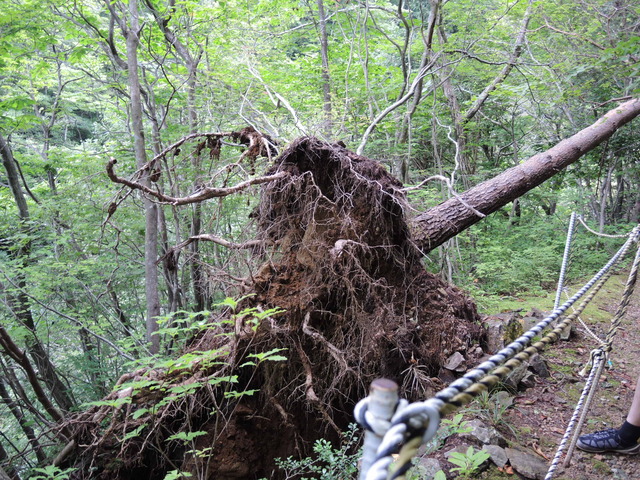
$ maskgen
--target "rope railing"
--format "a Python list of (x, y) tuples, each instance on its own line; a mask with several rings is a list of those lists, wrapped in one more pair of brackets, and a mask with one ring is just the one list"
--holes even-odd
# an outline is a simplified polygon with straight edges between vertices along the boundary
[(575, 228), (575, 224), (576, 214), (574, 211), (571, 215), (568, 230), (561, 266), (559, 277), (554, 304), (554, 309), (560, 305), (561, 297), (564, 285), (564, 280), (566, 272), (569, 256), (573, 234)]
[[(556, 340), (560, 334), (582, 311), (604, 283), (603, 279), (617, 262), (626, 255), (632, 243), (637, 241), (640, 225), (634, 228), (624, 244), (599, 271), (577, 292), (562, 305), (554, 309), (552, 313), (513, 342), (426, 401), (403, 405), (399, 404), (377, 449), (377, 456), (366, 472), (362, 472), (361, 478), (368, 480), (383, 480), (404, 479), (404, 475), (411, 466), (411, 459), (415, 456), (420, 445), (429, 441), (435, 434), (438, 428), (441, 416), (456, 410), (473, 400), (479, 394), (495, 385), (515, 367)], [(557, 324), (553, 330), (539, 341), (528, 347), (534, 337), (538, 336), (551, 323), (563, 316), (567, 309), (584, 296), (597, 282), (598, 285), (585, 299), (576, 311)], [(355, 411), (356, 421), (366, 429), (371, 429), (367, 420), (370, 399), (367, 397), (357, 404)], [(393, 472), (389, 474), (388, 469), (394, 461), (393, 454), (398, 454)]]
[(631, 234), (622, 234), (616, 235), (601, 233), (594, 230), (589, 227), (584, 221), (582, 217), (583, 216), (578, 216), (579, 221), (586, 230), (593, 234), (597, 236), (608, 238), (625, 238), (629, 236)]
[[(591, 359), (591, 368), (590, 379), (593, 375), (593, 381), (585, 384), (581, 397), (587, 397), (583, 405), (578, 405), (574, 414), (579, 411), (580, 413), (580, 418), (574, 430), (571, 424), (567, 427), (565, 435), (569, 435), (573, 434), (572, 440), (568, 449), (563, 465), (565, 468), (569, 465), (579, 436), (595, 394), (601, 374), (612, 348), (613, 340), (620, 326), (636, 284), (640, 262), (640, 245), (639, 243), (636, 253), (619, 305), (611, 321), (611, 325), (604, 341), (597, 349), (592, 352)], [(554, 468), (550, 468), (545, 480), (551, 480)], [(561, 453), (561, 448), (559, 447), (556, 457)]]
[(594, 378), (598, 375), (605, 363), (604, 355), (600, 350), (595, 350), (592, 357), (593, 361), (593, 367), (588, 378), (568, 425), (566, 430), (553, 458), (546, 476), (544, 480), (551, 480), (556, 470), (568, 441), (571, 439), (576, 423), (582, 411), (590, 392), (596, 391), (591, 388), (594, 382)]

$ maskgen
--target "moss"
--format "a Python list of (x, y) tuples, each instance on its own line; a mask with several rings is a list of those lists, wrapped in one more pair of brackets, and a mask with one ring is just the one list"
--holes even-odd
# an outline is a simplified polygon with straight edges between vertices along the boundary
[(494, 464), (477, 477), (480, 480), (501, 480), (508, 479), (512, 480), (514, 475), (509, 475), (505, 472), (501, 472), (495, 465)]
[(608, 464), (602, 461), (596, 460), (594, 460), (592, 464), (593, 464), (593, 468), (595, 472), (605, 475), (610, 475), (612, 472)]

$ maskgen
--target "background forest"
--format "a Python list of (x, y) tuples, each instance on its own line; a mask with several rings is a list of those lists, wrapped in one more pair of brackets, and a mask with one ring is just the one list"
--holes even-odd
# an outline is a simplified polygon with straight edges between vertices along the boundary
[[(116, 380), (151, 355), (171, 359), (208, 312), (240, 296), (243, 279), (251, 278), (258, 264), (253, 250), (241, 248), (254, 239), (253, 213), (258, 201), (258, 187), (191, 205), (160, 204), (109, 180), (104, 167), (113, 157), (119, 176), (139, 178), (175, 198), (210, 187), (227, 187), (263, 175), (273, 157), (294, 139), (308, 135), (337, 143), (380, 162), (407, 187), (437, 177), (408, 194), (416, 214), (546, 149), (588, 125), (640, 89), (640, 6), (634, 0), (480, 0), (266, 0), (262, 1), (164, 0), (3, 0), (0, 15), (0, 148), (4, 167), (0, 174), (0, 464), (11, 478), (28, 477), (30, 469), (47, 465), (61, 447), (54, 424), (67, 414), (109, 394)], [(640, 217), (640, 141), (636, 120), (570, 168), (424, 257), (427, 268), (471, 293), (485, 312), (496, 307), (500, 298), (544, 291), (556, 281), (569, 213), (576, 210), (595, 231), (624, 234)], [(609, 240), (577, 240), (570, 273), (574, 278), (590, 273), (609, 256)], [(249, 140), (230, 135), (215, 145), (202, 133), (233, 133), (251, 125), (274, 142), (262, 158), (243, 155)], [(153, 160), (151, 169), (139, 170)]]

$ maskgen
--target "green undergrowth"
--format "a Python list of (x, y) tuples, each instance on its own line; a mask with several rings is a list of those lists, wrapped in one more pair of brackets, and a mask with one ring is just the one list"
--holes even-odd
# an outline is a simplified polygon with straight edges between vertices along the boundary
[[(494, 314), (504, 312), (518, 311), (525, 315), (535, 308), (543, 312), (552, 312), (556, 293), (554, 289), (553, 291), (520, 294), (516, 296), (506, 296), (498, 297), (494, 295), (484, 295), (480, 293), (473, 295), (480, 312), (484, 314)], [(627, 272), (618, 272), (610, 278), (581, 314), (581, 318), (587, 323), (605, 323), (609, 322), (622, 295), (627, 278)], [(570, 297), (577, 292), (590, 278), (586, 278), (568, 286), (567, 292)], [(567, 301), (567, 295), (563, 293), (561, 304)], [(580, 299), (574, 304), (575, 308), (581, 303)], [(570, 307), (568, 313), (573, 312)]]

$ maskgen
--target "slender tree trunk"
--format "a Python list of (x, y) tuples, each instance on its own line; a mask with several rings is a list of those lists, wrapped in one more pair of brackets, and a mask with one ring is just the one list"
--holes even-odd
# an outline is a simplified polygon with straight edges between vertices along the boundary
[(326, 23), (326, 17), (324, 7), (323, 0), (317, 0), (319, 20), (320, 48), (322, 67), (323, 108), (324, 115), (323, 132), (327, 140), (331, 140), (333, 124), (332, 115), (332, 104), (330, 78), (328, 50), (328, 39)]
[[(410, 136), (411, 121), (422, 99), (422, 92), (424, 80), (422, 77), (418, 82), (412, 99), (407, 111), (404, 115), (396, 137), (396, 142), (398, 145), (408, 143)], [(427, 25), (427, 30), (423, 34), (424, 51), (422, 55), (419, 71), (425, 68), (428, 64), (432, 55), (433, 37), (437, 20), (440, 0), (430, 0), (430, 10)], [(406, 155), (402, 155), (396, 163), (396, 167), (397, 175), (401, 182), (408, 183), (409, 179), (409, 153)]]
[[(451, 71), (443, 71), (443, 91), (448, 102), (451, 113), (456, 134), (457, 148), (459, 152), (459, 161), (461, 172), (464, 176), (475, 173), (475, 162), (471, 162), (467, 148), (468, 143), (466, 128), (467, 123), (475, 116), (495, 89), (508, 77), (522, 53), (526, 39), (527, 28), (532, 14), (533, 0), (530, 0), (512, 51), (507, 62), (501, 70), (478, 96), (470, 108), (466, 112), (461, 112), (456, 94), (450, 81)], [(439, 28), (439, 37), (442, 44), (446, 43), (446, 37), (443, 30)]]
[[(22, 269), (27, 266), (30, 253), (30, 242), (26, 242), (24, 246), (12, 253), (13, 257), (20, 266), (16, 269), (13, 281), (17, 291), (13, 289), (5, 291), (7, 302), (17, 319), (29, 330), (30, 334), (26, 340), (27, 349), (36, 364), (41, 375), (56, 402), (62, 410), (69, 411), (75, 404), (68, 388), (60, 378), (45, 348), (39, 340), (28, 297), (26, 293), (27, 285)], [(29, 227), (30, 216), (27, 202), (20, 184), (19, 175), (14, 157), (8, 143), (0, 133), (0, 154), (7, 177), (18, 210), (21, 231), (27, 236), (31, 234)]]
[[(9, 459), (9, 457), (1, 442), (0, 444), (0, 480), (20, 480), (20, 477), (12, 465), (6, 465), (6, 464)], [(6, 466), (2, 467), (4, 463)]]
[(48, 395), (42, 387), (36, 371), (33, 367), (24, 351), (17, 346), (4, 327), (0, 324), (0, 346), (7, 355), (18, 365), (23, 369), (27, 376), (29, 382), (35, 393), (36, 397), (53, 420), (60, 422), (63, 418), (62, 414), (51, 401)]
[(633, 99), (610, 111), (592, 125), (559, 143), (547, 151), (537, 154), (521, 164), (505, 171), (497, 176), (474, 187), (457, 197), (452, 198), (436, 206), (417, 216), (414, 220), (414, 239), (423, 252), (428, 252), (482, 219), (476, 212), (486, 215), (492, 213), (550, 178), (607, 139), (619, 128), (628, 123), (640, 114), (640, 99)]
[[(143, 201), (145, 213), (145, 278), (146, 312), (147, 341), (150, 345), (151, 354), (158, 354), (160, 347), (160, 337), (154, 333), (158, 330), (157, 318), (160, 314), (160, 305), (158, 287), (158, 274), (156, 261), (158, 256), (158, 216), (157, 205), (146, 197), (143, 197)], [(141, 91), (138, 69), (138, 61), (137, 54), (140, 31), (137, 0), (129, 0), (129, 26), (126, 32), (127, 64), (131, 109), (131, 126), (134, 138), (134, 149), (137, 167), (140, 168), (147, 163), (146, 144), (144, 136)], [(148, 186), (150, 182), (148, 172), (144, 172), (141, 182)]]
[(33, 429), (29, 424), (28, 419), (22, 411), (20, 406), (12, 399), (6, 386), (3, 379), (0, 376), (0, 400), (5, 404), (20, 426), (37, 458), (40, 464), (45, 464), (46, 456), (37, 438)]

